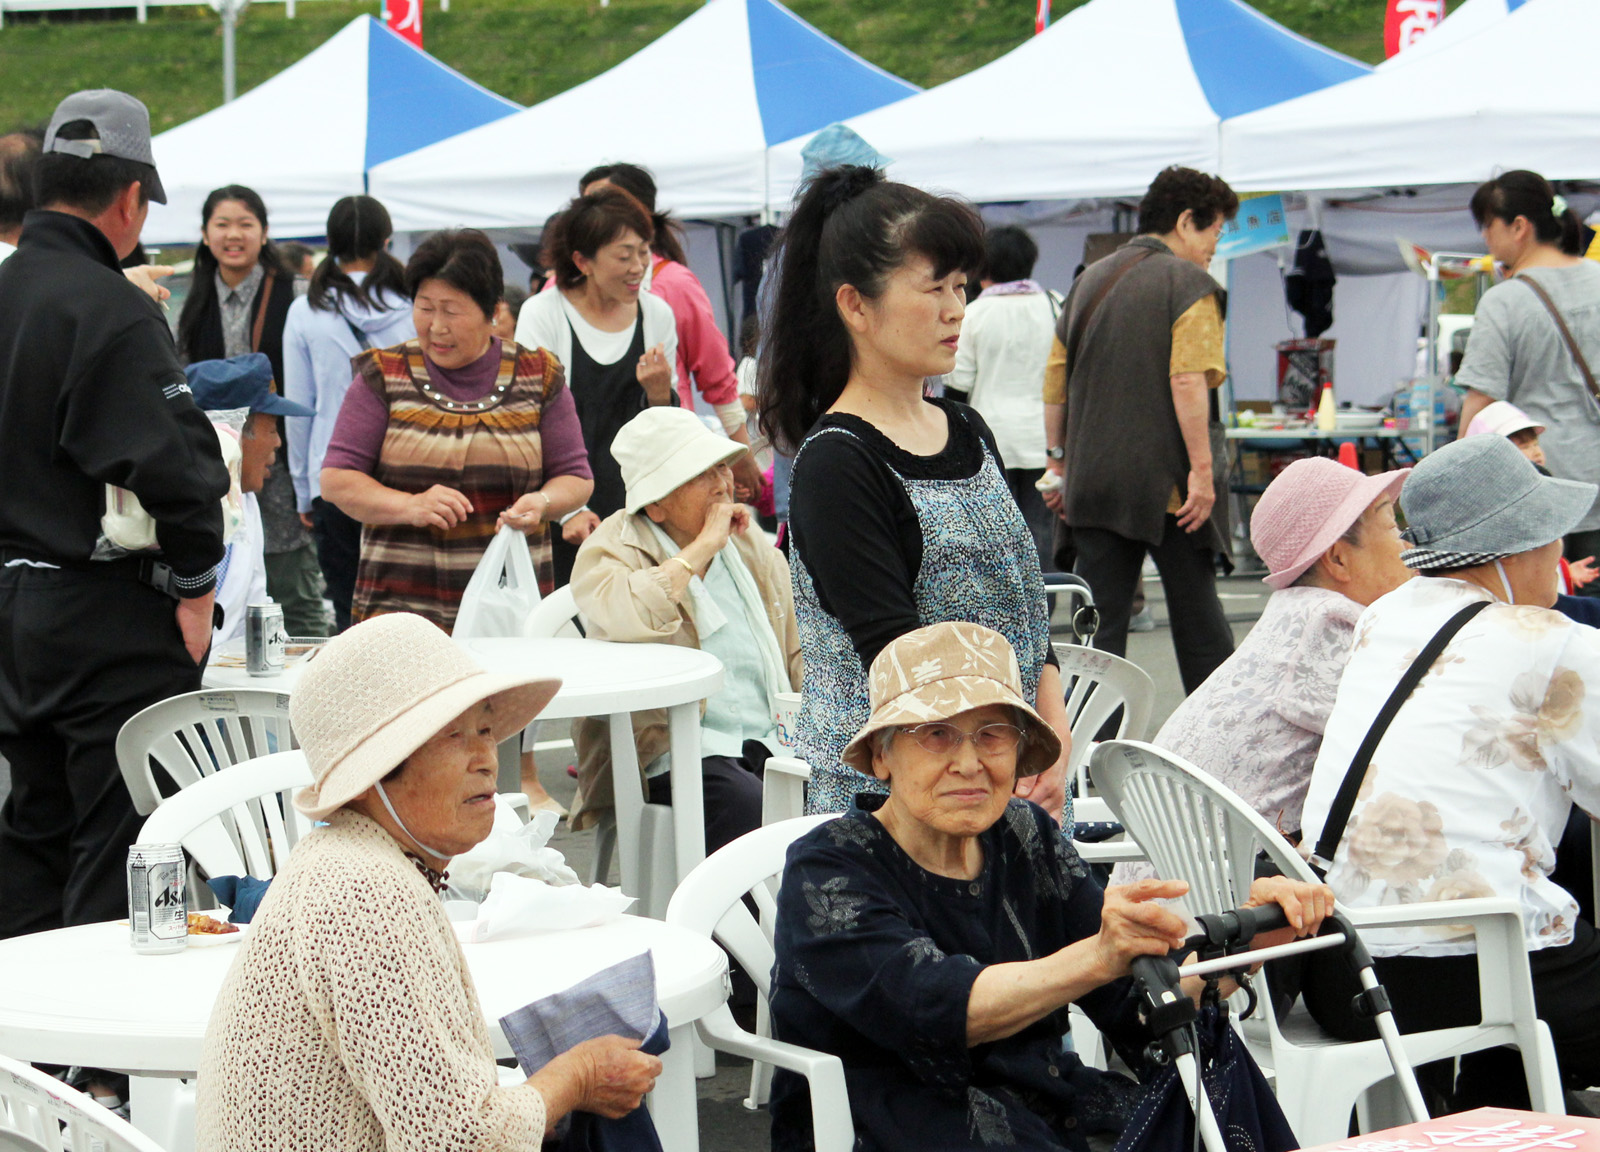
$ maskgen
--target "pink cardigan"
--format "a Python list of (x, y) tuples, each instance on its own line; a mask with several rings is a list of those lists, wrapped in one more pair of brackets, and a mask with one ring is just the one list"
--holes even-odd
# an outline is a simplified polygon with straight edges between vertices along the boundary
[(738, 399), (734, 361), (729, 352), (726, 339), (716, 324), (709, 298), (695, 274), (683, 264), (659, 258), (654, 263), (650, 291), (668, 304), (674, 313), (678, 338), (677, 374), (680, 398), (684, 407), (692, 409), (692, 389), (697, 386), (705, 400), (713, 405), (736, 403)]

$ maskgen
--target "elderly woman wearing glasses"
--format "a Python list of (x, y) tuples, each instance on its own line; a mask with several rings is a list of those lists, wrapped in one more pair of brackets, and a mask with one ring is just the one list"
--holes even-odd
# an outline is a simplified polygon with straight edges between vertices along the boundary
[[(1142, 1091), (1132, 1080), (1086, 1068), (1066, 1045), (1068, 1004), (1075, 1003), (1130, 1057), (1147, 1038), (1137, 1020), (1126, 974), (1133, 958), (1165, 954), (1185, 941), (1185, 921), (1155, 901), (1185, 894), (1182, 881), (1149, 880), (1103, 892), (1042, 808), (1011, 796), (1017, 778), (1054, 765), (1060, 746), (1053, 729), (1024, 701), (1017, 658), (1002, 635), (977, 625), (950, 621), (906, 633), (883, 650), (870, 668), (870, 719), (844, 750), (845, 763), (888, 784), (888, 796), (860, 796), (857, 807), (800, 838), (789, 853), (779, 898), (771, 1008), (777, 1038), (841, 1056), (859, 1147), (887, 1152), (997, 1145), (1084, 1151), (1089, 1133), (1119, 1131)], [(1313, 932), (1333, 906), (1331, 890), (1279, 878), (1256, 881), (1249, 904), (1281, 903), (1296, 934)], [(809, 1097), (800, 1078), (779, 1071), (772, 1092), (773, 1149), (811, 1148)]]

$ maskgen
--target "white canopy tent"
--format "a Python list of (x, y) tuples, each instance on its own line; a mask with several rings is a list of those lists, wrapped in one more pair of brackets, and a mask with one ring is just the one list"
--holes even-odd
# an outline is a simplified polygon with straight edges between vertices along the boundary
[(767, 154), (772, 144), (911, 95), (919, 90), (849, 52), (772, 0), (712, 0), (669, 32), (611, 70), (514, 116), (379, 166), (372, 172), (371, 191), (388, 205), (398, 229), (420, 230), (455, 225), (502, 228), (537, 225), (576, 194), (580, 175), (604, 161), (630, 161), (651, 168), (658, 184), (658, 203), (684, 217), (721, 217), (759, 213), (769, 201)]
[(203, 198), (222, 184), (243, 184), (259, 192), (268, 207), (271, 232), (279, 238), (322, 235), (330, 207), (340, 198), (366, 191), (366, 171), (374, 164), (517, 111), (521, 107), (480, 86), (404, 40), (370, 16), (360, 16), (298, 62), (233, 101), (153, 138), (154, 156), (170, 201), (165, 206), (153, 204), (143, 237), (153, 243), (193, 242), (198, 236)]
[[(1091, 0), (1019, 47), (981, 68), (908, 100), (846, 121), (849, 126), (889, 158), (891, 177), (925, 187), (948, 189), (980, 202), (1138, 195), (1162, 166), (1176, 164), (1218, 170), (1218, 125), (1225, 116), (1253, 110), (1365, 74), (1369, 68), (1298, 36), (1237, 0)], [(774, 186), (782, 206), (800, 171), (799, 140), (775, 149)]]
[(1531, 168), (1554, 180), (1600, 177), (1600, 110), (1590, 38), (1582, 31), (1600, 24), (1600, 0), (1528, 0), (1520, 8), (1430, 52), (1421, 50), (1432, 35), (1444, 33), (1450, 21), (1370, 75), (1223, 122), (1221, 173), (1238, 188), (1314, 190), (1475, 183), (1504, 168)]

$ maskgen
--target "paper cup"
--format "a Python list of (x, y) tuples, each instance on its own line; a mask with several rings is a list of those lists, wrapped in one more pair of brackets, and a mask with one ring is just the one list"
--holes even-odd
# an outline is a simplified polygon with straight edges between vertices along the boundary
[(801, 693), (786, 692), (774, 694), (776, 702), (775, 720), (776, 736), (784, 752), (791, 754), (795, 751), (797, 744), (797, 724), (801, 703)]

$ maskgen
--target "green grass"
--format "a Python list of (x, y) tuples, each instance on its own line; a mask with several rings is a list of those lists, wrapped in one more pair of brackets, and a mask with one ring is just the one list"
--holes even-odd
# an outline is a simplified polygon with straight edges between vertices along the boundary
[[(79, 13), (20, 19), (9, 13), (0, 37), (0, 127), (45, 121), (61, 96), (80, 88), (114, 87), (137, 94), (149, 105), (157, 131), (188, 120), (221, 103), (219, 19), (208, 6), (153, 8), (144, 26), (124, 18), (86, 19)], [(596, 0), (452, 0), (452, 11), (440, 12), (436, 0), (426, 4), (425, 27), (428, 51), (482, 84), (522, 104), (533, 104), (604, 71), (662, 34), (699, 7), (699, 0), (614, 0), (605, 8)], [(962, 74), (1003, 54), (1031, 35), (1034, 0), (788, 0), (796, 13), (874, 63), (921, 86), (931, 86)], [(317, 47), (356, 15), (379, 11), (373, 0), (306, 0), (289, 21), (281, 4), (265, 4), (245, 11), (238, 32), (239, 90), (245, 92)], [(1381, 58), (1384, 0), (1259, 0), (1260, 10), (1306, 36), (1369, 62)], [(1077, 5), (1075, 0), (1056, 0), (1056, 18)]]

